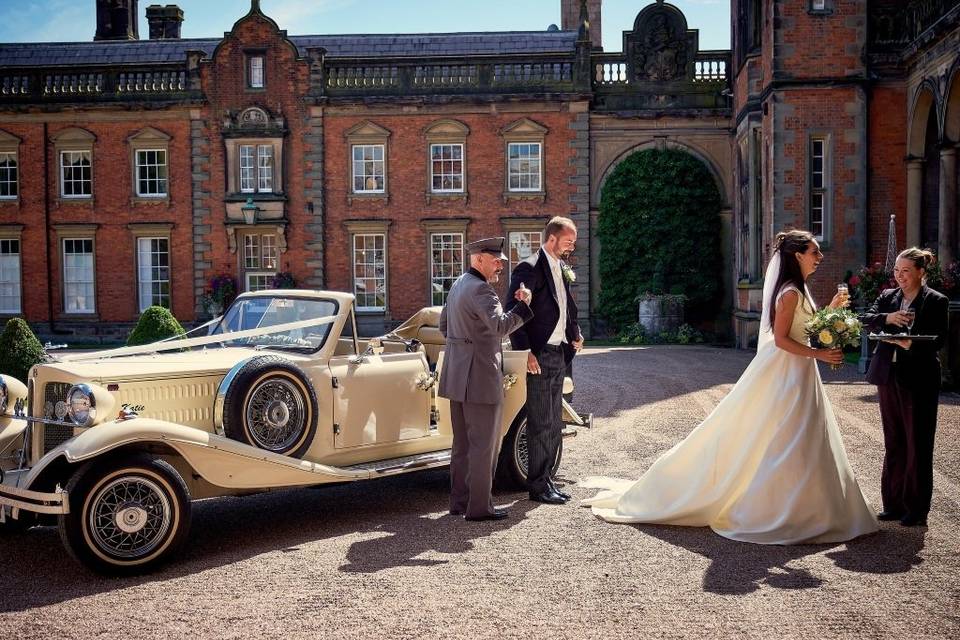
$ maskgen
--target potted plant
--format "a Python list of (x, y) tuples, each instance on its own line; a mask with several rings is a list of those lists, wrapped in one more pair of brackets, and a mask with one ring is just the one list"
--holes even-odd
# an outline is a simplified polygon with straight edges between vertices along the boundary
[(221, 274), (211, 278), (208, 291), (201, 296), (200, 303), (206, 313), (213, 317), (221, 315), (225, 309), (233, 300), (237, 294), (237, 287), (235, 279), (231, 276), (227, 274)]

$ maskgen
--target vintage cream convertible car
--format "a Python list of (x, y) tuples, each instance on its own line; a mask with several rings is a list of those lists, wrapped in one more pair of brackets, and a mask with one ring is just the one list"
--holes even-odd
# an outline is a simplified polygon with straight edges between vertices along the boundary
[[(357, 337), (353, 295), (326, 291), (278, 290), (243, 294), (217, 319), (180, 338), (138, 347), (67, 356), (33, 367), (26, 385), (7, 376), (0, 381), (0, 521), (19, 526), (57, 522), (65, 545), (76, 559), (96, 570), (109, 573), (145, 572), (171, 557), (188, 537), (192, 500), (291, 487), (370, 479), (449, 464), (452, 435), (447, 402), (437, 396), (435, 380), (443, 365), (443, 338), (437, 327), (440, 308), (426, 308), (387, 336), (366, 340)], [(522, 485), (526, 471), (525, 352), (505, 351), (503, 361), (506, 374), (499, 480)], [(565, 405), (565, 419), (572, 425), (588, 420)]]

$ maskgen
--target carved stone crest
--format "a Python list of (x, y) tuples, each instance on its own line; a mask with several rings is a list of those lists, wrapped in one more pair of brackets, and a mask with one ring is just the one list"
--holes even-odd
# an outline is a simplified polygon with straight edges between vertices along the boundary
[(692, 53), (697, 51), (696, 32), (688, 31), (685, 19), (681, 13), (672, 7), (658, 4), (649, 6), (638, 15), (633, 31), (624, 34), (626, 52), (631, 70), (631, 79), (637, 81), (652, 81), (656, 82), (682, 80), (688, 76)]

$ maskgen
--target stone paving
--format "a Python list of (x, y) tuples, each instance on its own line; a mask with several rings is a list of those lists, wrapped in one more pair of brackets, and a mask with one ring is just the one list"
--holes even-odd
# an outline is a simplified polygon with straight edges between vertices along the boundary
[[(0, 635), (19, 638), (170, 637), (213, 638), (509, 638), (532, 637), (573, 638), (958, 638), (960, 629), (960, 396), (948, 392), (941, 396), (933, 509), (926, 529), (883, 523), (879, 533), (846, 544), (768, 547), (732, 542), (703, 529), (605, 524), (574, 504), (558, 507), (530, 503), (522, 493), (498, 494), (498, 503), (510, 506), (511, 518), (498, 523), (469, 523), (445, 515), (447, 473), (432, 471), (377, 481), (197, 502), (189, 546), (180, 560), (154, 575), (117, 580), (95, 576), (71, 562), (53, 527), (0, 536)], [(576, 406), (596, 414), (595, 428), (567, 441), (562, 476), (576, 499), (590, 494), (571, 483), (592, 473), (636, 477), (699, 422), (738, 378), (752, 354), (708, 347), (590, 348), (576, 361)], [(824, 374), (852, 464), (869, 501), (879, 506), (879, 477), (883, 448), (874, 389), (849, 368)]]

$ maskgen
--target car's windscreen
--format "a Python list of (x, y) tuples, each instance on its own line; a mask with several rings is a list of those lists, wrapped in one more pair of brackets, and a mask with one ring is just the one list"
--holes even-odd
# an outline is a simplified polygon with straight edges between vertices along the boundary
[(303, 321), (316, 320), (337, 314), (338, 304), (331, 300), (263, 296), (246, 298), (236, 301), (227, 311), (221, 320), (210, 330), (210, 336), (254, 329), (265, 329), (264, 334), (234, 339), (227, 339), (222, 343), (226, 346), (247, 346), (296, 351), (307, 353), (319, 350), (323, 345), (330, 331), (332, 322), (270, 332), (270, 327)]

